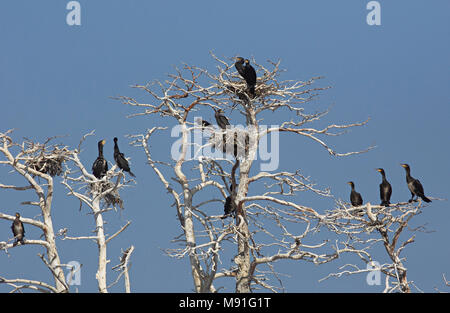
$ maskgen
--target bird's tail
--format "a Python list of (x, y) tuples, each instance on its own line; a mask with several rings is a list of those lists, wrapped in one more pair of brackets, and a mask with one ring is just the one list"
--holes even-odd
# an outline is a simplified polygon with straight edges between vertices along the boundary
[(136, 177), (135, 174), (130, 171), (129, 170), (129, 174), (133, 177)]
[(424, 195), (420, 197), (424, 200), (424, 201), (428, 203), (431, 202), (433, 202)]
[(391, 204), (390, 203), (389, 201), (382, 201), (382, 203), (380, 205), (387, 207)]

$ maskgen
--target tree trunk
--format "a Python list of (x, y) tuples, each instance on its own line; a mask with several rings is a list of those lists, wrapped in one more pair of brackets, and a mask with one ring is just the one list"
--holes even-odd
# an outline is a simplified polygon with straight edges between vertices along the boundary
[(63, 270), (60, 265), (61, 264), (59, 256), (56, 247), (55, 237), (53, 228), (52, 221), (49, 210), (43, 210), (43, 217), (46, 228), (44, 232), (46, 241), (49, 243), (49, 248), (47, 248), (47, 257), (50, 265), (54, 273), (55, 286), (58, 292), (65, 292), (68, 290), (64, 284), (65, 282), (65, 278)]
[(250, 234), (246, 218), (246, 214), (244, 205), (240, 200), (246, 197), (248, 192), (249, 178), (249, 173), (254, 159), (256, 155), (259, 139), (254, 109), (247, 109), (247, 124), (250, 138), (249, 143), (248, 156), (241, 162), (240, 167), (239, 183), (235, 203), (236, 201), (237, 207), (236, 222), (238, 226), (238, 254), (235, 258), (235, 262), (238, 267), (236, 278), (236, 293), (250, 293), (251, 273), (250, 246), (249, 247)]
[(107, 293), (106, 276), (107, 252), (106, 248), (106, 244), (104, 232), (104, 224), (102, 216), (100, 212), (100, 198), (98, 195), (94, 195), (93, 208), (95, 221), (96, 225), (97, 243), (99, 252), (98, 265), (98, 269), (96, 274), (96, 278), (98, 282), (98, 288), (100, 293)]

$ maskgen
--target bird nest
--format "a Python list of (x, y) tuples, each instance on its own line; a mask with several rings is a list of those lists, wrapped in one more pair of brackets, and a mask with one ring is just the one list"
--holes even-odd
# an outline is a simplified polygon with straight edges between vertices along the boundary
[(249, 152), (250, 142), (250, 134), (247, 130), (239, 128), (228, 128), (225, 130), (223, 129), (214, 131), (209, 138), (209, 143), (216, 149), (221, 151), (226, 154), (232, 155), (238, 159), (243, 159), (247, 157)]
[(100, 181), (95, 183), (89, 183), (90, 193), (94, 195), (97, 194), (103, 194), (102, 198), (103, 198), (107, 206), (114, 206), (112, 207), (123, 209), (123, 201), (120, 197), (120, 195), (117, 187), (116, 189), (116, 184), (108, 180), (104, 181)]
[(24, 163), (27, 167), (35, 171), (52, 176), (60, 176), (63, 172), (63, 162), (67, 159), (69, 151), (65, 148), (61, 149), (56, 146), (52, 152), (47, 152), (43, 151), (38, 155), (32, 156)]

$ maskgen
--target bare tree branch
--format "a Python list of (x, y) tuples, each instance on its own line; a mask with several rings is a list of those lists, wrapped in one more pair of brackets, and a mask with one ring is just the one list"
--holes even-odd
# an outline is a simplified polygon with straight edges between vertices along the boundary
[[(212, 283), (219, 278), (233, 278), (236, 282), (236, 292), (249, 292), (254, 288), (262, 288), (272, 291), (283, 290), (281, 275), (275, 271), (273, 263), (281, 259), (301, 260), (318, 264), (326, 263), (338, 258), (339, 254), (355, 250), (347, 247), (337, 249), (327, 241), (312, 242), (307, 239), (322, 227), (339, 229), (333, 218), (287, 198), (297, 196), (299, 192), (312, 192), (321, 197), (332, 197), (329, 188), (319, 188), (298, 170), (294, 172), (281, 171), (277, 173), (263, 171), (250, 175), (262, 138), (277, 132), (289, 132), (309, 138), (321, 145), (332, 155), (345, 156), (366, 152), (374, 147), (352, 152), (338, 152), (325, 141), (328, 137), (338, 136), (353, 128), (364, 126), (368, 121), (338, 125), (331, 124), (319, 130), (306, 125), (324, 117), (329, 111), (307, 113), (303, 105), (328, 87), (311, 87), (321, 77), (315, 77), (305, 81), (283, 81), (279, 78), (283, 71), (280, 67), (280, 62), (269, 61), (267, 67), (252, 61), (258, 74), (254, 97), (249, 96), (246, 84), (234, 69), (234, 61), (222, 59), (211, 53), (218, 66), (215, 72), (196, 66), (185, 64), (173, 74), (169, 74), (166, 80), (132, 86), (148, 96), (149, 100), (143, 103), (132, 97), (120, 96), (116, 98), (138, 111), (128, 117), (156, 115), (173, 123), (172, 135), (178, 131), (176, 155), (172, 155), (162, 162), (153, 159), (149, 141), (152, 136), (162, 136), (167, 128), (157, 125), (141, 134), (132, 135), (132, 144), (143, 149), (147, 162), (172, 198), (182, 232), (172, 241), (182, 245), (178, 248), (164, 250), (172, 258), (189, 258), (195, 292), (218, 292)], [(218, 109), (236, 111), (245, 117), (246, 128), (230, 127), (225, 129), (193, 123), (196, 116)], [(280, 126), (262, 128), (258, 124), (263, 114), (280, 110), (293, 111), (293, 120), (280, 122)], [(222, 208), (224, 202), (234, 208), (231, 215), (235, 215), (235, 223), (226, 223), (225, 216), (215, 214), (218, 202)], [(261, 194), (248, 194), (250, 183), (265, 183), (265, 192)], [(237, 247), (232, 264), (224, 264), (224, 254), (229, 253), (229, 243)], [(209, 137), (206, 142), (191, 142), (199, 134)], [(269, 276), (282, 287), (276, 287), (270, 283)], [(219, 154), (207, 155), (208, 148), (215, 150)]]

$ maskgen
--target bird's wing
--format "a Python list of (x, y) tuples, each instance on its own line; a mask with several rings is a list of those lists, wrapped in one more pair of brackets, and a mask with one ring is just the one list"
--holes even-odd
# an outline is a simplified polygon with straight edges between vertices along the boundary
[(357, 196), (360, 203), (362, 204), (363, 200), (361, 194), (359, 193), (357, 193)]
[(424, 195), (424, 189), (421, 183), (418, 179), (415, 179), (413, 183), (415, 189), (417, 193), (417, 194), (422, 195)]
[(387, 196), (388, 194), (388, 198), (389, 200), (392, 194), (392, 188), (390, 184), (388, 183), (387, 187), (388, 189)]
[(121, 164), (128, 164), (128, 162), (126, 158), (125, 158), (123, 153), (121, 153), (120, 152), (119, 157)]
[(249, 68), (250, 75), (251, 73), (251, 78), (254, 79), (255, 83), (256, 81), (256, 75), (257, 77), (255, 69), (251, 66)]

